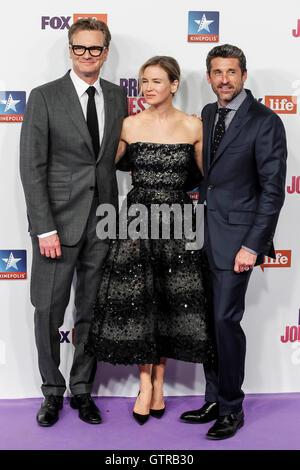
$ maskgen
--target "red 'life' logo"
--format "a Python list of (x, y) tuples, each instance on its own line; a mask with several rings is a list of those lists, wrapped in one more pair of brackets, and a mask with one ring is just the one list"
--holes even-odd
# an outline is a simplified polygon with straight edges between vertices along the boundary
[(276, 250), (275, 252), (276, 258), (277, 259), (275, 259), (265, 256), (264, 261), (264, 263), (260, 265), (261, 269), (264, 271), (265, 268), (286, 268), (291, 267), (291, 250)]
[(265, 96), (265, 105), (272, 109), (275, 113), (280, 114), (296, 114), (297, 112), (297, 96)]

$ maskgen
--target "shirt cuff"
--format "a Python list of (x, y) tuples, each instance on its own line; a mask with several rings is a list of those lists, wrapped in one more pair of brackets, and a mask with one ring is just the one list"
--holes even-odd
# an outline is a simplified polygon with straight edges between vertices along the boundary
[(257, 256), (258, 254), (257, 252), (247, 247), (242, 245), (242, 248), (251, 253), (252, 254)]
[(38, 235), (37, 234), (38, 238), (45, 238), (52, 235), (57, 233), (57, 230), (56, 230), (49, 232)]

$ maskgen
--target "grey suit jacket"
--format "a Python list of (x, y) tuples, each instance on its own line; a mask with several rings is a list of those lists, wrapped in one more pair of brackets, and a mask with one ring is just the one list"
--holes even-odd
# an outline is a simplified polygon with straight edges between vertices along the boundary
[(96, 185), (99, 193), (99, 203), (110, 203), (118, 208), (118, 196), (115, 161), (123, 120), (127, 115), (127, 103), (125, 91), (120, 87), (102, 79), (100, 81), (103, 92), (105, 113), (105, 125), (103, 138), (99, 154), (95, 161), (92, 142), (75, 88), (68, 72), (61, 78), (33, 89), (28, 99), (21, 132), (20, 149), (20, 171), (26, 200), (30, 234), (36, 235), (57, 229), (61, 244), (70, 246), (75, 245), (80, 239), (87, 221)]

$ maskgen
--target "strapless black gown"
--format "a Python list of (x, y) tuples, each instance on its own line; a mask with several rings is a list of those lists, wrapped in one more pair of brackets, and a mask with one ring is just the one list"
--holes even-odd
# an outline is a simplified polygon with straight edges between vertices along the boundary
[[(102, 276), (96, 299), (86, 350), (88, 354), (96, 356), (98, 360), (118, 364), (136, 364), (159, 363), (162, 356), (191, 362), (210, 362), (214, 360), (215, 352), (212, 330), (212, 313), (208, 303), (209, 275), (206, 257), (201, 249), (192, 251), (186, 250), (187, 238), (175, 239), (173, 231), (175, 219), (171, 217), (170, 226), (170, 238), (144, 239), (117, 239), (111, 241), (110, 248), (102, 270)], [(193, 158), (194, 148), (189, 144), (161, 144), (137, 142), (128, 146), (133, 169), (132, 176), (133, 189), (127, 194), (127, 208), (134, 204), (142, 204), (150, 210), (152, 204), (179, 204), (182, 209), (185, 204), (192, 205), (192, 201), (183, 188)], [(127, 225), (137, 216), (127, 218)], [(164, 222), (160, 217), (159, 224), (161, 229)]]

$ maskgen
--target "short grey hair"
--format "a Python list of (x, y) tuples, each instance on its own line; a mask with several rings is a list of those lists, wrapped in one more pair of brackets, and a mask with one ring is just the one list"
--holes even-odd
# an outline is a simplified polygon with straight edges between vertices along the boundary
[(242, 50), (236, 46), (228, 44), (218, 46), (214, 47), (208, 54), (206, 60), (206, 65), (208, 74), (210, 75), (211, 65), (211, 60), (218, 57), (227, 58), (235, 58), (239, 60), (239, 64), (241, 69), (242, 75), (247, 71), (246, 62), (246, 58)]

